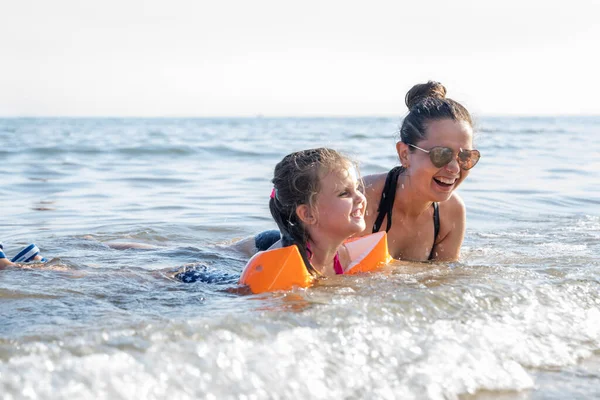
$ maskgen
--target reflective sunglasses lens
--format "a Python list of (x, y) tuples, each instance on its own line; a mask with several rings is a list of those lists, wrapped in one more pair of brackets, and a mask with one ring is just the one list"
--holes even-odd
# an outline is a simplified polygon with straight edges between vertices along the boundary
[(467, 170), (471, 169), (476, 165), (480, 158), (480, 154), (478, 150), (463, 150), (458, 153), (458, 162), (462, 169)]
[(431, 149), (429, 154), (431, 161), (435, 167), (440, 168), (452, 161), (453, 155), (453, 150), (449, 148), (445, 147), (435, 147)]

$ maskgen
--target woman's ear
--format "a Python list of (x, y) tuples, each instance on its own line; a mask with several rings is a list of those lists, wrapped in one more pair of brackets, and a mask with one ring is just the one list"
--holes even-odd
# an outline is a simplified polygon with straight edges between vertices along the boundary
[(399, 141), (396, 145), (397, 153), (401, 164), (404, 168), (408, 168), (410, 164), (409, 159), (409, 146), (403, 142)]
[(302, 204), (296, 207), (296, 213), (299, 218), (304, 224), (311, 225), (316, 223), (316, 218), (314, 214), (309, 206), (305, 204)]

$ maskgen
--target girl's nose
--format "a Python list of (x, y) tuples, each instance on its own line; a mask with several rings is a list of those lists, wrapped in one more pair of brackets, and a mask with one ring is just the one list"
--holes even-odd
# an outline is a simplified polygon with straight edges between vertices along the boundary
[(365, 203), (366, 205), (366, 198), (364, 194), (360, 192), (357, 191), (356, 193), (355, 200), (356, 203)]

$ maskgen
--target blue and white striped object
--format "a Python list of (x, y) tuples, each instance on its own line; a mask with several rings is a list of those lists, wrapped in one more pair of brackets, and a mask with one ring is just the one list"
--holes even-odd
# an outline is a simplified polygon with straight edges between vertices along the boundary
[(3, 251), (3, 246), (1, 241), (0, 244), (0, 259), (6, 258), (6, 257)]
[(38, 255), (40, 252), (39, 248), (34, 244), (30, 244), (22, 250), (14, 257), (13, 257), (11, 261), (14, 262), (22, 262), (20, 263), (33, 261), (34, 257)]

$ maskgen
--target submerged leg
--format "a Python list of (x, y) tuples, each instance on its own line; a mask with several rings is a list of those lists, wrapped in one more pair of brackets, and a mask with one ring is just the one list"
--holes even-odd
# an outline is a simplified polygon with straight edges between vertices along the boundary
[(255, 246), (258, 251), (267, 251), (270, 247), (281, 239), (281, 233), (277, 230), (267, 230), (269, 231), (264, 231), (256, 235), (254, 239), (255, 241)]
[(238, 279), (237, 275), (232, 275), (226, 272), (202, 264), (200, 265), (189, 265), (181, 267), (174, 273), (173, 278), (185, 283), (200, 282), (215, 284), (233, 283)]

